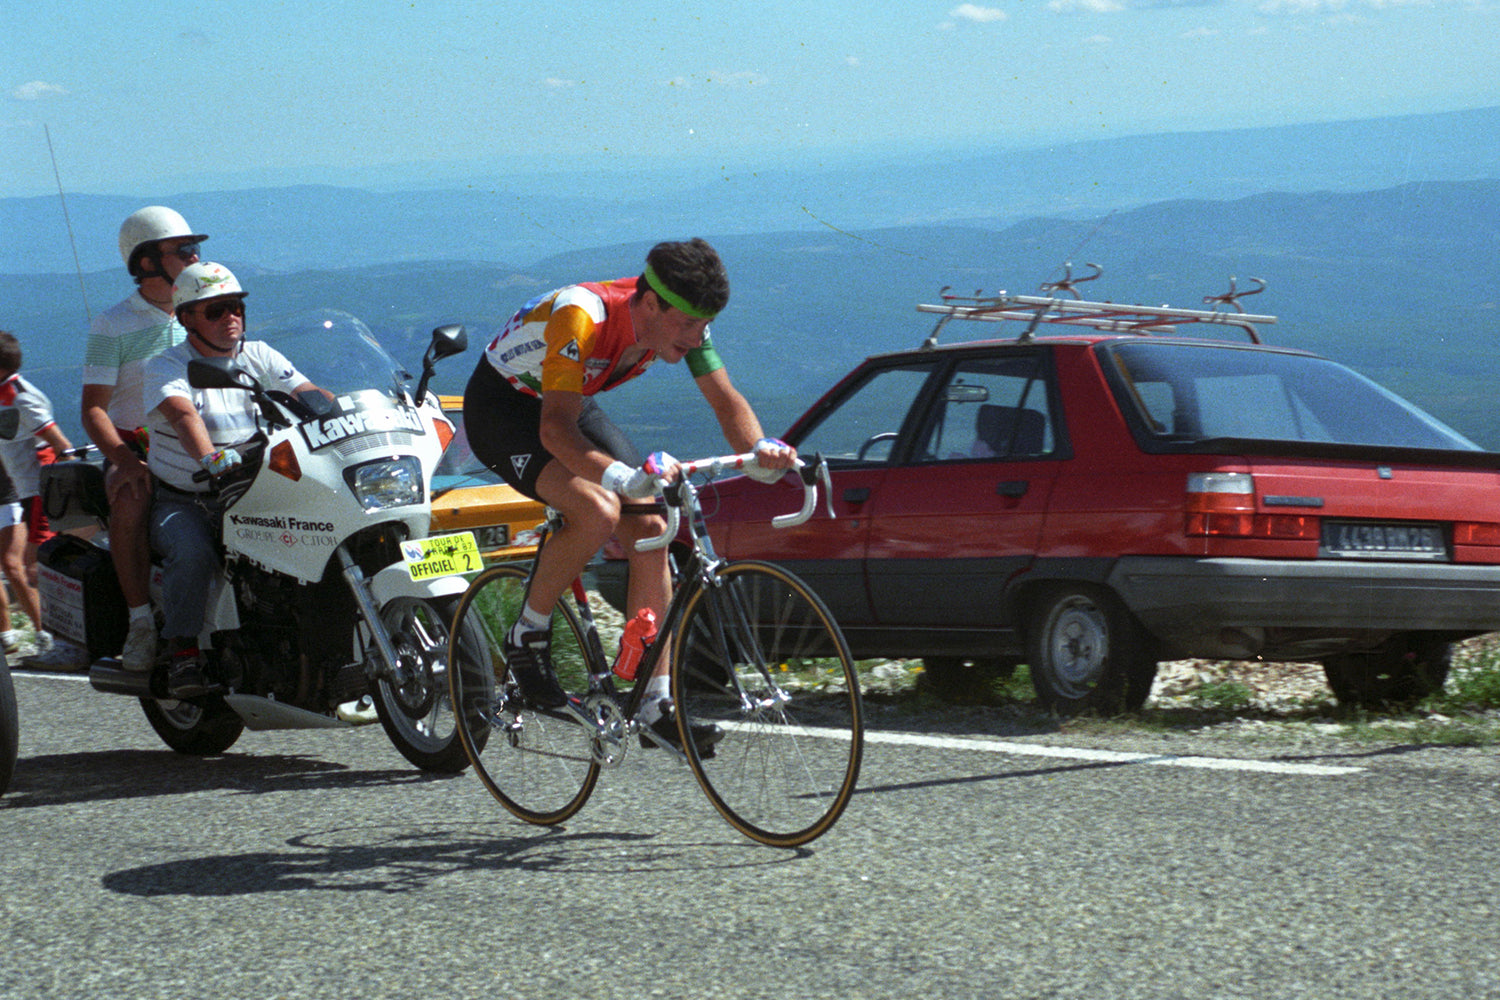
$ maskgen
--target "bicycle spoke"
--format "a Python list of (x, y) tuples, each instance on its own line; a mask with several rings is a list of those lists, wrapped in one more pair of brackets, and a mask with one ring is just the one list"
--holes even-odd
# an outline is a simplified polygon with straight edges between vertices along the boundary
[(746, 836), (776, 846), (802, 845), (827, 831), (846, 807), (856, 781), (862, 749), (862, 713), (857, 679), (840, 632), (817, 597), (796, 576), (767, 563), (732, 563), (720, 568), (718, 586), (703, 587), (690, 597), (674, 648), (673, 694), (683, 726), (714, 724), (725, 733), (711, 755), (690, 750), (688, 758), (698, 779), (720, 813)]
[[(496, 566), (486, 570), (475, 579), (459, 604), (458, 620), (473, 622), (488, 644), (490, 676), (481, 678), (475, 671), (449, 670), (454, 705), (460, 706), (464, 747), (477, 774), (493, 796), (517, 817), (533, 823), (552, 825), (574, 815), (590, 796), (600, 771), (591, 754), (591, 733), (564, 715), (523, 708), (506, 671), (502, 639), (520, 611), (525, 591), (525, 569), (517, 566)], [(583, 630), (575, 611), (565, 601), (553, 612), (552, 659), (564, 688), (575, 693), (587, 690), (588, 659), (584, 652)]]

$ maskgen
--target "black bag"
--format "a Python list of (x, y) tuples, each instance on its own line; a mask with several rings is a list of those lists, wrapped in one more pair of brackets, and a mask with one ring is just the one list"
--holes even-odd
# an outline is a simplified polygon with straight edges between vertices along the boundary
[(41, 467), (39, 481), (43, 512), (48, 520), (50, 530), (61, 532), (99, 524), (108, 517), (108, 503), (104, 483), (104, 474), (100, 465), (80, 460), (54, 462)]

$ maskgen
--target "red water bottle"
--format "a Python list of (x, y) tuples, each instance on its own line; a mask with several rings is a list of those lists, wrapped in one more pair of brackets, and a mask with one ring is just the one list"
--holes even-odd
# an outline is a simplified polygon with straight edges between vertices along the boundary
[(645, 644), (654, 640), (657, 634), (656, 619), (654, 612), (648, 608), (642, 608), (626, 624), (620, 639), (619, 652), (612, 671), (623, 680), (634, 680), (644, 651)]

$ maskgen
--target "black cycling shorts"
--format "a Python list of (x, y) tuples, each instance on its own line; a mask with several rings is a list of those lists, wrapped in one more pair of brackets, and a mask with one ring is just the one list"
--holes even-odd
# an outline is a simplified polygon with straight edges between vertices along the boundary
[[(537, 494), (536, 483), (542, 469), (555, 458), (542, 445), (540, 437), (541, 399), (515, 388), (482, 356), (464, 392), (463, 417), (464, 428), (472, 453), (511, 486), (533, 499), (544, 500)], [(610, 456), (633, 467), (642, 466), (644, 458), (625, 433), (608, 418), (592, 397), (584, 397), (578, 427), (586, 438)]]

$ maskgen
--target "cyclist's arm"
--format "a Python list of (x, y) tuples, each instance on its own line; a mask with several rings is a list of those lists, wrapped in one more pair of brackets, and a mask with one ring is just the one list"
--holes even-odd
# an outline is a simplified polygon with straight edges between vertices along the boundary
[[(713, 410), (726, 439), (736, 452), (750, 452), (764, 437), (761, 424), (750, 404), (732, 384), (726, 370), (720, 367), (699, 376), (694, 380)], [(772, 468), (785, 468), (795, 464), (795, 450), (787, 447), (784, 454), (765, 456), (764, 466)]]

